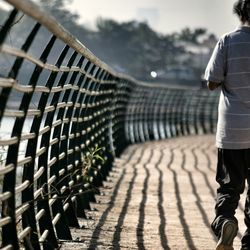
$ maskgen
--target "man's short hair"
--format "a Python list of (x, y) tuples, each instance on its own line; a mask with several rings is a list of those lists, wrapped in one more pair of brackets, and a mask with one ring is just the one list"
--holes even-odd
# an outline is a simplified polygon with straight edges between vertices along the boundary
[(239, 0), (234, 4), (233, 11), (233, 12), (239, 16), (242, 21), (249, 21), (250, 19), (250, 0)]

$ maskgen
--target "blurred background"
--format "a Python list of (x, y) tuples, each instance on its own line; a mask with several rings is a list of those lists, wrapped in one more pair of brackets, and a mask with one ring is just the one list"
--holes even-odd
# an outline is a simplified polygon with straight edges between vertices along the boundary
[[(88, 1), (82, 0), (33, 0), (48, 12), (99, 58), (118, 72), (128, 74), (139, 80), (147, 82), (158, 82), (175, 86), (200, 86), (203, 73), (213, 49), (219, 37), (225, 33), (235, 29), (239, 23), (232, 11), (234, 0), (163, 0), (128, 0), (124, 1), (110, 0), (101, 1), (95, 0)], [(16, 35), (12, 34), (11, 41), (18, 41), (19, 37), (28, 28), (27, 21), (21, 16), (16, 25), (18, 30)], [(4, 1), (0, 0), (0, 21), (2, 26), (9, 9)]]

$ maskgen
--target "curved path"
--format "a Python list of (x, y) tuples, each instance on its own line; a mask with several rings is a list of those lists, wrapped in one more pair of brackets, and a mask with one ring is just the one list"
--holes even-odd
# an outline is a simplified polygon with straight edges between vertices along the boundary
[[(142, 249), (201, 250), (215, 250), (216, 241), (210, 229), (210, 224), (214, 215), (214, 201), (217, 185), (215, 181), (216, 151), (214, 144), (214, 136), (207, 135), (205, 136), (191, 136), (133, 145), (127, 148), (120, 158), (115, 161), (113, 170), (101, 191), (101, 195), (96, 197), (98, 203), (91, 204), (92, 210), (87, 212), (88, 219), (79, 219), (82, 229), (71, 229), (74, 241), (62, 243), (61, 249)], [(240, 204), (237, 214), (239, 221), (240, 230), (234, 244), (235, 249), (239, 249), (241, 235), (244, 230), (243, 215), (243, 205)]]

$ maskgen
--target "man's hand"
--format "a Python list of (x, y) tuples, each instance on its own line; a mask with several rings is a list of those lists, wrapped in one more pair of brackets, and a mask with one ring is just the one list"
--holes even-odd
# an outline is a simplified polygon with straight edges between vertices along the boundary
[(208, 81), (207, 83), (208, 89), (212, 91), (213, 90), (217, 88), (221, 85), (221, 83), (217, 83)]

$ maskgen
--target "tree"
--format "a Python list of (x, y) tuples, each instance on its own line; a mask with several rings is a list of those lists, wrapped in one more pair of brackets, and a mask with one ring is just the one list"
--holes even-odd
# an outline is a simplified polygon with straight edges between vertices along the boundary
[(178, 39), (181, 41), (188, 42), (195, 44), (199, 44), (199, 39), (202, 35), (206, 34), (207, 30), (203, 28), (197, 28), (193, 30), (190, 29), (190, 28), (186, 28), (180, 31)]
[[(194, 29), (186, 28), (179, 32), (175, 32), (171, 34), (161, 34), (154, 31), (147, 23), (138, 21), (118, 22), (114, 20), (98, 18), (96, 24), (96, 30), (90, 30), (85, 26), (80, 24), (78, 15), (69, 11), (67, 7), (72, 0), (40, 0), (39, 4), (48, 12), (99, 58), (116, 70), (133, 76), (138, 79), (147, 81), (152, 80), (150, 75), (151, 71), (165, 70), (171, 66), (186, 65), (189, 67), (198, 67), (194, 65), (195, 54), (189, 50), (190, 45), (199, 48), (203, 46), (210, 48), (216, 37), (212, 34), (207, 34), (207, 30), (203, 28), (198, 28)], [(15, 28), (11, 36), (15, 47), (20, 47), (23, 38), (31, 31), (33, 24), (29, 19), (24, 18)], [(34, 55), (38, 57), (40, 52), (40, 48), (45, 46), (49, 38), (50, 34), (42, 28), (30, 50)], [(55, 62), (61, 48), (57, 48), (57, 50), (52, 51), (49, 60)], [(197, 72), (201, 72), (201, 65), (199, 65)]]
[(102, 52), (100, 51), (103, 60), (109, 63), (116, 68), (122, 69), (127, 73), (139, 79), (146, 80), (150, 80), (150, 72), (165, 67), (167, 63), (174, 60), (176, 54), (182, 52), (183, 50), (179, 45), (175, 45), (175, 41), (172, 36), (161, 35), (153, 30), (147, 23), (134, 21), (119, 23), (113, 20), (106, 20), (99, 18), (97, 22), (97, 36), (100, 43), (100, 48), (102, 48)]
[(44, 10), (48, 12), (61, 24), (65, 27), (70, 27), (70, 28), (77, 23), (78, 18), (79, 20), (79, 15), (75, 13), (70, 12), (66, 7), (66, 5), (71, 4), (69, 3), (73, 1), (71, 0), (40, 0), (39, 3), (44, 9)]

